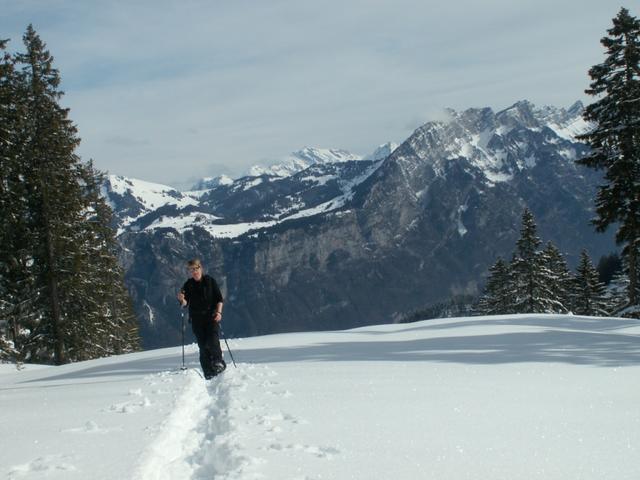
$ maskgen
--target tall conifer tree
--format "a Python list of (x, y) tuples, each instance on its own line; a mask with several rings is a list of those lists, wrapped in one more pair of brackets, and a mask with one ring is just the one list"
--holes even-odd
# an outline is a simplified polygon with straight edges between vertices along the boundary
[(11, 212), (13, 208), (10, 190), (10, 177), (15, 163), (15, 159), (11, 151), (15, 127), (15, 112), (12, 106), (12, 99), (14, 95), (14, 76), (13, 67), (10, 56), (5, 52), (7, 40), (0, 40), (0, 181), (0, 359), (8, 359), (15, 355), (14, 326), (12, 322), (12, 318), (14, 299), (11, 292), (10, 271), (8, 252), (12, 251), (11, 242), (12, 221)]
[(34, 234), (39, 243), (34, 255), (39, 277), (46, 293), (42, 298), (46, 304), (42, 305), (43, 316), (38, 327), (40, 338), (50, 343), (38, 342), (38, 347), (32, 354), (46, 360), (49, 352), (53, 352), (53, 361), (58, 364), (66, 362), (64, 324), (67, 320), (64, 309), (65, 295), (70, 289), (74, 270), (71, 261), (80, 246), (73, 241), (74, 227), (80, 220), (82, 208), (77, 172), (78, 157), (74, 154), (79, 141), (75, 127), (68, 117), (68, 110), (62, 108), (58, 102), (63, 93), (59, 90), (60, 78), (59, 73), (53, 66), (53, 58), (30, 24), (23, 38), (26, 52), (17, 56), (21, 79), (27, 95), (27, 136), (22, 160), (27, 170), (28, 192), (35, 229)]
[[(0, 153), (1, 161), (8, 166), (8, 175), (3, 178), (0, 202), (10, 202), (11, 215), (3, 219), (2, 232), (14, 232), (0, 238), (0, 265), (2, 269), (2, 288), (8, 290), (5, 304), (1, 304), (2, 318), (7, 317), (15, 326), (15, 347), (22, 360), (62, 363), (130, 351), (138, 348), (137, 330), (129, 297), (124, 287), (122, 271), (116, 262), (115, 235), (111, 227), (111, 212), (99, 194), (100, 174), (89, 164), (82, 163), (74, 151), (79, 143), (76, 128), (68, 117), (68, 110), (60, 107), (59, 73), (53, 66), (53, 59), (33, 28), (29, 26), (24, 37), (26, 51), (3, 65), (2, 79), (8, 78), (11, 95), (6, 97), (0, 90), (0, 113), (16, 111), (15, 120), (8, 132), (13, 136)], [(30, 235), (22, 239), (24, 231)]]
[(585, 93), (600, 98), (585, 109), (584, 118), (595, 126), (592, 130), (579, 138), (591, 147), (590, 155), (577, 161), (581, 165), (604, 170), (606, 183), (599, 189), (596, 200), (597, 217), (594, 221), (597, 231), (604, 231), (611, 225), (619, 225), (615, 240), (624, 246), (623, 254), (627, 256), (630, 267), (629, 272), (628, 307), (634, 307), (639, 304), (637, 292), (638, 279), (637, 262), (640, 246), (640, 21), (632, 15), (623, 7), (613, 21), (613, 27), (607, 31), (608, 35), (600, 40), (607, 53), (604, 62), (592, 67), (589, 72), (592, 81)]
[(2, 41), (0, 48), (0, 100), (0, 291), (0, 325), (4, 331), (5, 342), (10, 348), (11, 358), (20, 359), (20, 352), (27, 343), (40, 317), (37, 301), (40, 292), (34, 276), (34, 248), (37, 242), (32, 234), (34, 224), (29, 205), (29, 193), (27, 175), (22, 158), (27, 139), (26, 124), (26, 107), (27, 93), (16, 72), (14, 57), (3, 51), (6, 47), (7, 41)]

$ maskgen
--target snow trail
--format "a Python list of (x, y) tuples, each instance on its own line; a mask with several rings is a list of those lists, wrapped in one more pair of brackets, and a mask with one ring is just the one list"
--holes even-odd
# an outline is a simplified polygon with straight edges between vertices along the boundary
[(133, 478), (137, 480), (193, 480), (214, 478), (218, 480), (251, 479), (262, 477), (254, 468), (263, 463), (261, 459), (242, 456), (242, 441), (254, 428), (241, 426), (250, 418), (253, 425), (271, 426), (271, 420), (285, 419), (281, 413), (261, 415), (256, 413), (257, 408), (251, 405), (253, 401), (242, 394), (253, 385), (264, 390), (266, 384), (262, 378), (266, 372), (260, 372), (257, 376), (247, 373), (254, 370), (264, 370), (251, 365), (240, 364), (238, 369), (229, 368), (217, 378), (206, 382), (195, 370), (187, 370), (188, 379), (181, 394), (177, 396), (173, 411), (161, 425), (158, 435), (145, 452)]
[[(187, 372), (188, 379), (182, 393), (177, 397), (173, 413), (165, 420), (157, 436), (145, 453), (134, 478), (138, 480), (202, 480), (214, 478), (218, 480), (253, 480), (265, 477), (264, 473), (281, 464), (285, 465), (291, 460), (291, 456), (303, 454), (321, 460), (331, 459), (340, 452), (332, 447), (311, 444), (291, 443), (291, 439), (299, 428), (308, 427), (308, 422), (289, 413), (283, 407), (293, 395), (276, 380), (279, 374), (267, 365), (239, 364), (237, 368), (229, 368), (218, 377), (210, 381), (205, 381), (193, 370)], [(304, 475), (296, 478), (309, 478)]]
[(239, 478), (245, 468), (251, 462), (237, 454), (240, 450), (237, 435), (234, 431), (234, 424), (230, 417), (230, 411), (232, 407), (233, 391), (243, 384), (239, 381), (235, 371), (228, 369), (224, 373), (205, 384), (209, 401), (205, 409), (205, 416), (196, 428), (200, 441), (199, 448), (186, 460), (194, 469), (191, 479), (230, 479)]
[(184, 373), (189, 377), (182, 394), (177, 397), (172, 412), (163, 423), (157, 436), (144, 453), (139, 466), (132, 478), (140, 480), (189, 479), (193, 470), (192, 466), (187, 460), (199, 448), (201, 439), (197, 431), (197, 426), (203, 422), (209, 401), (209, 397), (202, 379), (194, 370), (188, 370)]
[[(206, 384), (209, 396), (209, 400), (204, 417), (195, 430), (200, 438), (200, 445), (186, 461), (193, 469), (192, 480), (202, 480), (214, 478), (218, 480), (249, 480), (264, 478), (263, 469), (275, 456), (291, 447), (282, 443), (282, 434), (288, 435), (287, 429), (299, 423), (294, 417), (278, 409), (281, 400), (292, 396), (289, 391), (279, 389), (279, 383), (272, 379), (278, 374), (267, 366), (259, 366), (251, 364), (239, 364), (237, 368), (228, 368), (221, 376)], [(261, 401), (255, 400), (262, 397)]]

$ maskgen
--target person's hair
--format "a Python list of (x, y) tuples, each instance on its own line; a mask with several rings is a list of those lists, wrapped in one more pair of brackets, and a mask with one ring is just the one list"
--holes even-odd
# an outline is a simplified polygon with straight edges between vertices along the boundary
[(190, 260), (187, 263), (187, 267), (190, 268), (198, 268), (196, 267), (202, 268), (202, 265), (199, 259), (195, 258)]

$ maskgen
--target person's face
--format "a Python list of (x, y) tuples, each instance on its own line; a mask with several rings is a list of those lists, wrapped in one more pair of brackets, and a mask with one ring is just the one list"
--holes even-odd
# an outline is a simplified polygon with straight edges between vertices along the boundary
[(200, 281), (202, 277), (202, 269), (199, 265), (194, 267), (189, 267), (188, 269), (193, 279), (197, 281)]

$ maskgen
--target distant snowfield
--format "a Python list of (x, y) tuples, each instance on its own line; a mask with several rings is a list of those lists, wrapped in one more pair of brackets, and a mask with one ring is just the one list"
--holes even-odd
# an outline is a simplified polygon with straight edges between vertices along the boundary
[(187, 372), (180, 372), (180, 347), (47, 368), (0, 366), (0, 477), (12, 479), (348, 479), (506, 479), (640, 479), (640, 324), (636, 320), (543, 315), (462, 318), (360, 328), (348, 331), (288, 334), (230, 340), (238, 368), (230, 366), (222, 376), (207, 384), (197, 373), (196, 347), (187, 346)]

